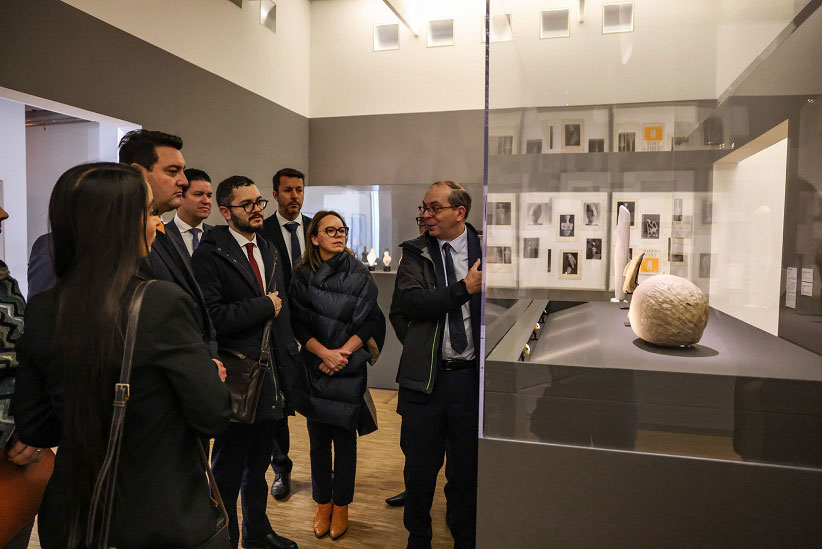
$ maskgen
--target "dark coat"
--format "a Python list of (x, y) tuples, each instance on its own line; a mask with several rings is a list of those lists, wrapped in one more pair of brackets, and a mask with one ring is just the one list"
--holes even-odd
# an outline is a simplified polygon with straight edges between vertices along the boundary
[(32, 247), (29, 260), (27, 277), (28, 279), (28, 293), (29, 297), (46, 290), (50, 289), (56, 285), (57, 279), (54, 270), (52, 250), (52, 238), (50, 232), (37, 238)]
[(274, 376), (267, 372), (257, 411), (257, 420), (276, 419), (290, 392), (287, 387), (297, 371), (302, 373), (302, 362), (291, 327), (289, 307), (284, 291), (282, 262), (275, 248), (263, 238), (256, 238), (265, 265), (261, 270), (268, 292), (278, 291), (284, 303), (280, 313), (275, 319), (275, 308), (270, 298), (262, 294), (247, 257), (229, 231), (229, 226), (217, 226), (205, 236), (192, 258), (192, 266), (203, 293), (208, 310), (216, 328), (218, 348), (237, 351), (255, 360), (259, 358), (265, 323), (274, 318), (271, 330), (273, 350)]
[(316, 272), (305, 266), (298, 267), (295, 271), (289, 291), (289, 298), (295, 330), (309, 334), (326, 347), (332, 349), (340, 348), (367, 323), (371, 324), (368, 337), (361, 348), (350, 355), (346, 367), (331, 377), (319, 370), (322, 360), (303, 346), (302, 352), (307, 371), (310, 408), (303, 413), (308, 419), (357, 430), (362, 436), (376, 430), (376, 419), (364, 400), (367, 390), (367, 365), (383, 346), (385, 337), (385, 319), (377, 303), (377, 288), (372, 276), (365, 266), (346, 251), (322, 263)]
[[(470, 301), (472, 335), (475, 352), (480, 353), (481, 293), (469, 294), (463, 281), (450, 286), (446, 285), (445, 272), (437, 240), (426, 233), (401, 244), (403, 254), (397, 273), (396, 289), (394, 297), (399, 312), (411, 321), (403, 337), (403, 350), (396, 380), (401, 387), (429, 394), (433, 391), (441, 355), (441, 347), (447, 313)], [(481, 257), (481, 246), (476, 230), (469, 224), (465, 224), (468, 235), (468, 258), (470, 267)]]
[[(285, 288), (289, 288), (292, 275), (292, 268), (290, 258), (282, 232), (278, 222), (276, 214), (273, 214), (264, 220), (263, 227), (260, 233), (270, 242), (275, 246), (281, 258), (285, 258), (283, 261), (283, 269)], [(302, 214), (302, 225), (306, 241), (308, 240), (307, 232), (309, 223), (313, 219)]]
[[(187, 260), (190, 264), (190, 257), (181, 233), (175, 222), (172, 220), (164, 224), (167, 236), (170, 238), (177, 248), (183, 258)], [(200, 238), (201, 240), (214, 226), (203, 223), (203, 233)]]
[[(209, 498), (209, 489), (198, 447), (198, 436), (214, 437), (228, 427), (231, 411), (228, 391), (220, 380), (208, 349), (198, 332), (196, 305), (182, 289), (168, 282), (155, 282), (146, 291), (138, 325), (129, 398), (126, 411), (110, 539), (111, 546), (123, 547), (196, 546), (216, 531), (217, 516)], [(39, 511), (39, 535), (43, 547), (65, 547), (72, 512), (69, 504), (72, 482), (70, 449), (62, 444), (64, 402), (72, 396), (65, 393), (64, 376), (71, 373), (72, 365), (66, 363), (54, 337), (57, 313), (56, 289), (33, 296), (28, 306), (25, 318), (26, 328), (22, 342), (22, 364), (18, 372), (15, 399), (16, 424), (22, 442), (35, 447), (59, 447), (54, 470)], [(112, 397), (120, 366), (119, 360), (111, 369)]]
[(187, 253), (182, 253), (168, 236), (160, 231), (157, 231), (155, 240), (152, 246), (150, 256), (151, 265), (156, 279), (172, 282), (180, 286), (194, 300), (198, 310), (197, 321), (203, 340), (208, 344), (213, 356), (216, 356), (217, 349), (215, 329), (209, 315), (205, 300), (187, 258)]

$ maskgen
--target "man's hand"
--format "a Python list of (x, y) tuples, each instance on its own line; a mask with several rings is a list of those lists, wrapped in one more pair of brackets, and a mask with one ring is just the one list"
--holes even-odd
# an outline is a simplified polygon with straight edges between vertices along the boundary
[(348, 357), (352, 353), (341, 349), (329, 349), (324, 354), (322, 358), (323, 360), (323, 365), (331, 372), (324, 372), (330, 375), (340, 371), (348, 364)]
[(474, 265), (473, 265), (464, 279), (467, 290), (469, 294), (474, 294), (481, 291), (482, 277), (481, 271), (479, 269), (481, 260), (478, 258)]
[(216, 359), (212, 359), (217, 366), (218, 374), (222, 382), (226, 382), (227, 372), (223, 364), (220, 360)]
[(35, 447), (27, 446), (18, 440), (7, 453), (8, 458), (11, 462), (22, 466), (37, 462), (41, 459), (43, 450)]
[(278, 296), (278, 291), (268, 294), (267, 295), (271, 300), (275, 307), (275, 317), (279, 316), (282, 306), (282, 300)]

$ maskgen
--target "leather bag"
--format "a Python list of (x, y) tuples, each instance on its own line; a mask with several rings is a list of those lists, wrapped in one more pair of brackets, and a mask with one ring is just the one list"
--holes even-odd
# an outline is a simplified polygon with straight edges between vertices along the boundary
[(239, 352), (230, 349), (220, 348), (219, 357), (226, 369), (226, 378), (225, 383), (230, 393), (232, 412), (232, 421), (247, 424), (255, 422), (258, 404), (265, 377), (265, 373), (269, 366), (270, 358), (270, 349), (269, 344), (272, 320), (268, 320), (264, 328), (259, 360), (254, 360)]
[[(115, 386), (115, 393), (112, 418), (106, 454), (100, 471), (97, 477), (92, 495), (85, 532), (84, 547), (107, 548), (115, 494), (115, 489), (126, 407), (130, 394), (130, 376), (140, 310), (146, 289), (154, 280), (139, 282), (129, 305), (128, 320), (119, 382)], [(228, 516), (209, 463), (202, 442), (198, 439), (199, 452), (204, 465), (211, 491), (211, 497), (219, 516), (217, 530), (209, 539), (197, 547), (210, 549), (215, 548), (225, 549), (231, 547), (228, 531)], [(69, 547), (77, 547), (76, 539), (69, 539)], [(72, 538), (77, 530), (73, 527)]]
[(34, 520), (37, 513), (45, 490), (52, 473), (55, 455), (51, 449), (44, 449), (39, 461), (23, 466), (17, 465), (9, 461), (5, 451), (0, 451), (0, 519), (0, 547), (5, 546), (21, 529)]

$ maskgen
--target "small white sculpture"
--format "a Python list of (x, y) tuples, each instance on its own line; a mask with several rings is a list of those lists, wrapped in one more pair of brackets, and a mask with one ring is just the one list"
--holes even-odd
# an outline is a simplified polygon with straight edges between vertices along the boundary
[(384, 252), (382, 261), (385, 267), (389, 267), (392, 260), (388, 250), (385, 250)]
[(628, 315), (631, 327), (636, 335), (645, 341), (656, 345), (674, 347), (696, 344), (701, 338), (708, 321), (708, 304), (706, 296), (697, 286), (688, 280), (677, 276), (663, 274), (650, 277), (639, 284), (634, 292)]
[(625, 277), (623, 273), (628, 262), (628, 256), (630, 232), (630, 212), (624, 205), (620, 205), (618, 212), (617, 223), (617, 227), (615, 233), (615, 248), (613, 264), (615, 280), (615, 298), (611, 301), (618, 302), (623, 302), (626, 298), (626, 294), (623, 288)]
[(367, 256), (368, 264), (372, 271), (374, 267), (375, 267), (377, 258), (377, 254), (374, 248), (372, 247), (369, 252)]

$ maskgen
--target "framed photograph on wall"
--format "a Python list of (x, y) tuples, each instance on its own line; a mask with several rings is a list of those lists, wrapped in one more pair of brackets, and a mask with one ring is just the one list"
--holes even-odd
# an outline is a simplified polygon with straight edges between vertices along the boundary
[(602, 260), (602, 238), (588, 238), (586, 241), (586, 260)]
[(599, 226), (600, 224), (602, 212), (602, 204), (598, 202), (587, 202), (583, 204), (584, 226)]
[(663, 150), (665, 124), (661, 123), (652, 123), (650, 124), (644, 124), (642, 128), (643, 130), (644, 151), (658, 151)]
[(588, 152), (605, 152), (605, 139), (588, 139)]
[(539, 202), (531, 202), (526, 204), (525, 219), (526, 226), (531, 226), (535, 227), (549, 225), (552, 223), (552, 203), (550, 199), (545, 200), (547, 201)]
[(522, 246), (523, 254), (524, 259), (539, 259), (539, 238), (524, 238)]
[(543, 139), (528, 139), (526, 142), (526, 154), (542, 154), (542, 147)]
[(575, 214), (567, 213), (559, 214), (558, 233), (557, 241), (563, 241), (567, 242), (576, 240), (576, 231)]
[[(625, 206), (628, 210), (630, 214), (630, 226), (635, 226), (635, 221), (636, 201), (630, 200), (632, 201), (617, 201), (616, 205), (616, 209), (613, 213), (614, 225), (615, 227), (618, 220), (618, 215), (620, 206)], [(490, 204), (489, 209), (490, 211)]]
[(671, 263), (680, 263), (684, 262), (685, 243), (683, 238), (672, 237), (668, 239), (668, 261)]
[(486, 261), (490, 264), (512, 264), (512, 248), (509, 246), (488, 246), (487, 249)]
[(640, 274), (660, 274), (660, 258), (658, 250), (645, 250), (640, 269)]
[(643, 239), (660, 239), (660, 222), (661, 214), (642, 214), (641, 237)]
[(506, 226), (512, 226), (512, 206), (511, 202), (489, 202), (487, 212), (488, 218), (487, 225)]
[(551, 273), (552, 271), (552, 252), (551, 248), (546, 250), (547, 262), (547, 273)]
[(562, 152), (584, 152), (584, 120), (579, 119), (573, 120), (562, 120), (561, 124), (562, 138)]
[(561, 253), (561, 270), (559, 274), (559, 279), (574, 280), (582, 279), (582, 266), (580, 260), (580, 250), (563, 250)]
[(698, 278), (710, 278), (711, 268), (711, 253), (699, 253), (699, 263)]

